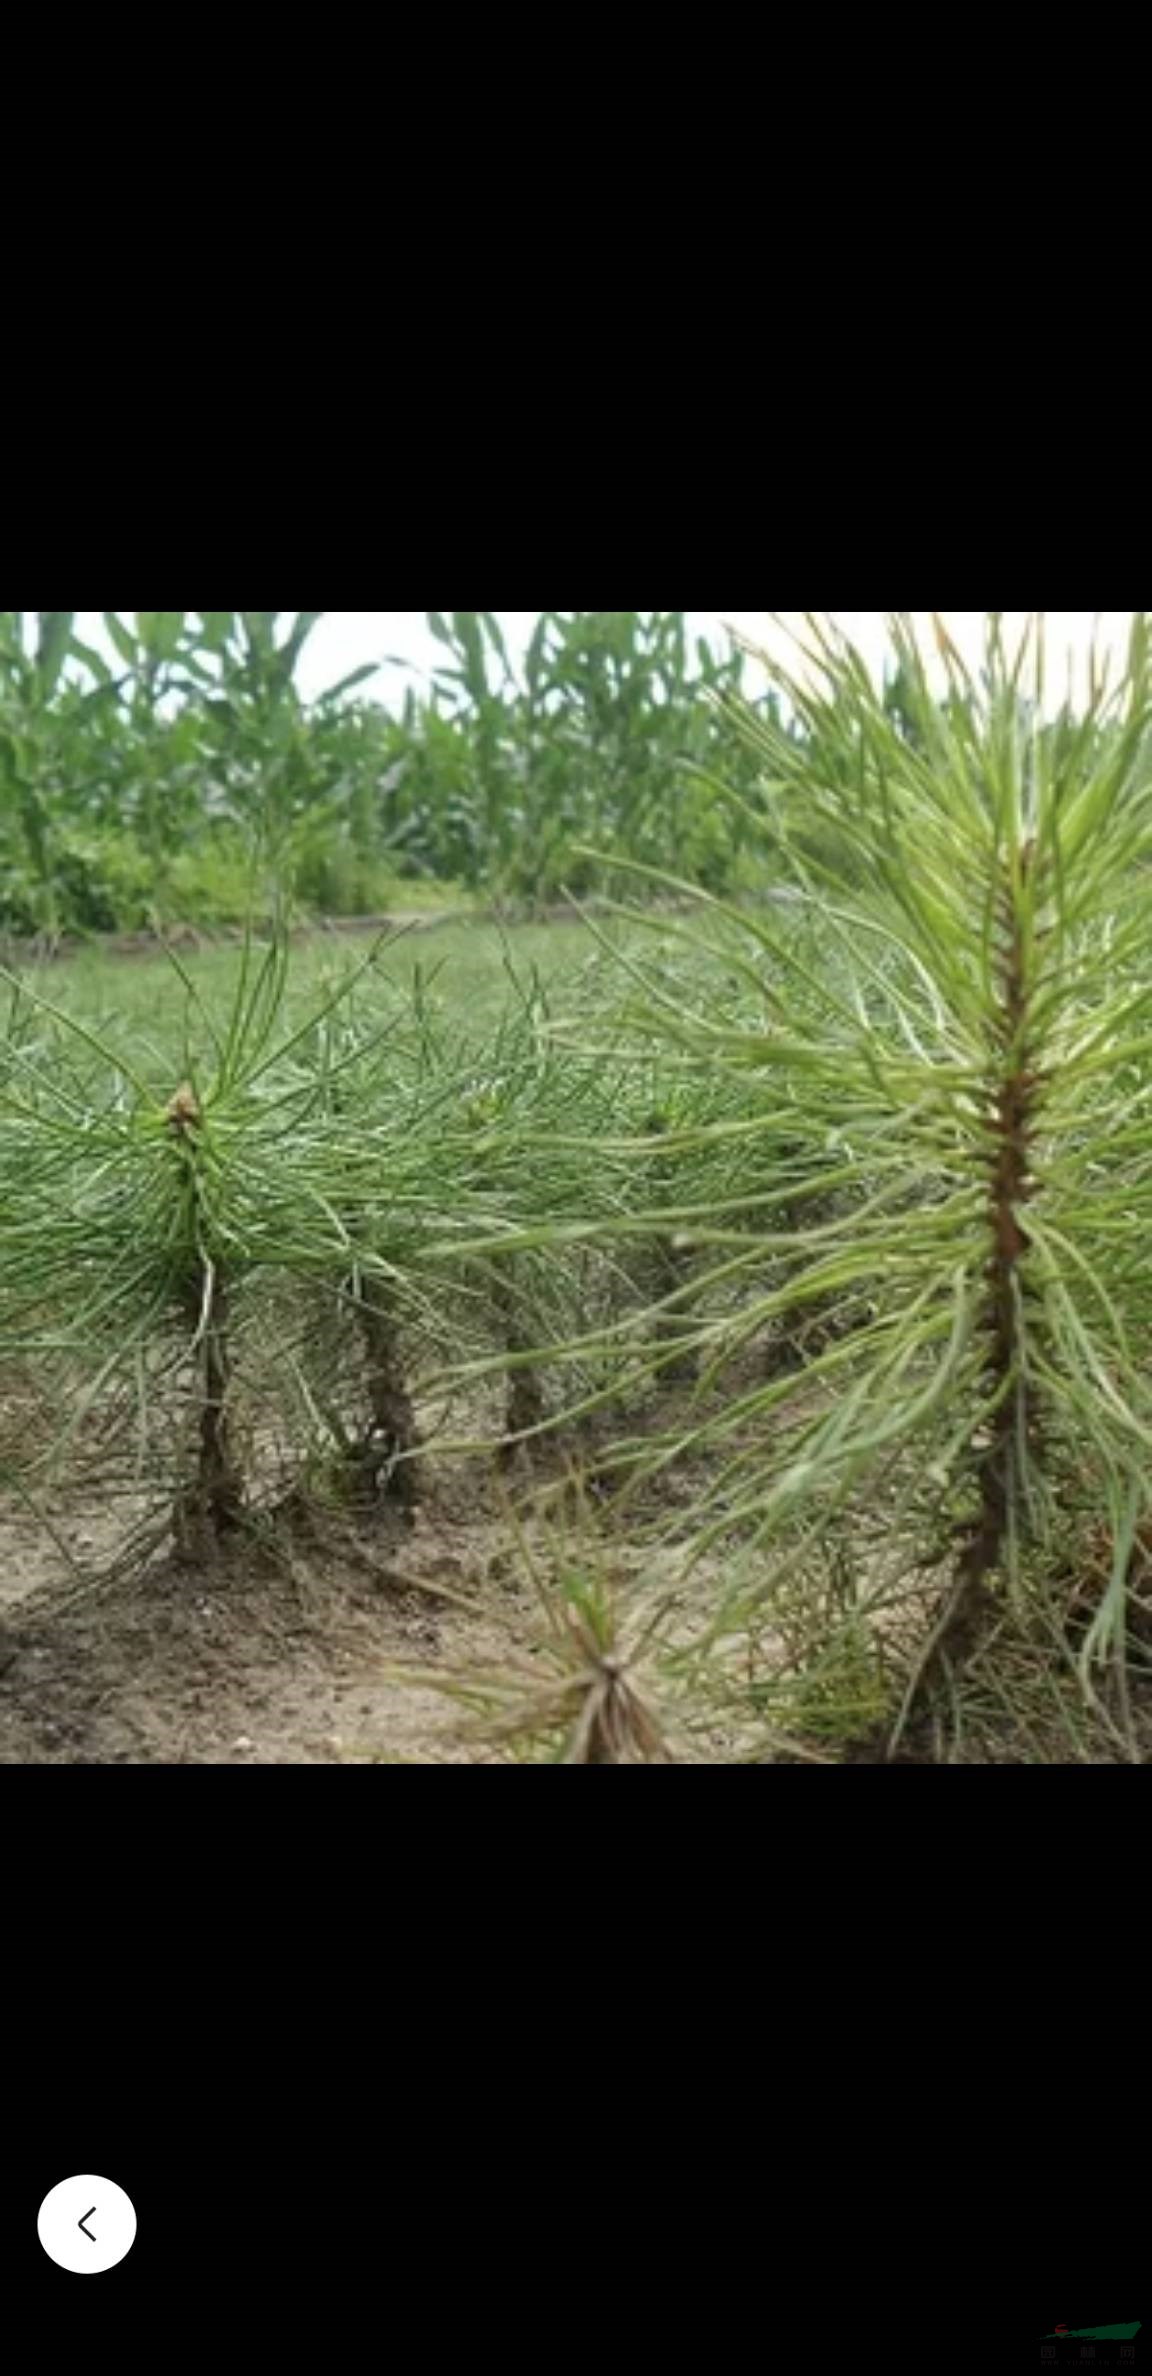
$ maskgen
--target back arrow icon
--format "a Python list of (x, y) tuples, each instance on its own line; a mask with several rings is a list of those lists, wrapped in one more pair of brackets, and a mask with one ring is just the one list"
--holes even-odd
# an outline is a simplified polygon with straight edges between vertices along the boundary
[(77, 2223), (78, 2227), (85, 2233), (89, 2240), (95, 2242), (95, 2238), (87, 2228), (84, 2223), (93, 2216), (96, 2206), (92, 2206), (82, 2217)]

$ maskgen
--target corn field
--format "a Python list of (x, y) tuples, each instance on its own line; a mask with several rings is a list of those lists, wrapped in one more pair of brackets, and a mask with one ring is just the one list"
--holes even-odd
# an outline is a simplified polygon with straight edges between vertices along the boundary
[[(110, 659), (75, 634), (76, 613), (0, 614), (0, 932), (19, 937), (140, 930), (168, 923), (235, 924), (287, 895), (306, 911), (333, 916), (379, 912), (398, 901), (397, 886), (427, 880), (496, 899), (534, 903), (592, 887), (612, 854), (668, 863), (719, 888), (736, 884), (746, 839), (719, 815), (714, 779), (719, 772), (754, 794), (755, 766), (715, 702), (741, 685), (741, 655), (720, 661), (704, 642), (690, 654), (682, 614), (543, 613), (517, 675), (493, 614), (427, 614), (443, 655), (429, 682), (411, 685), (396, 716), (366, 697), (364, 665), (306, 704), (296, 688), (300, 657), (321, 613), (183, 613), (103, 614)], [(576, 848), (592, 842), (605, 853), (598, 867)]]

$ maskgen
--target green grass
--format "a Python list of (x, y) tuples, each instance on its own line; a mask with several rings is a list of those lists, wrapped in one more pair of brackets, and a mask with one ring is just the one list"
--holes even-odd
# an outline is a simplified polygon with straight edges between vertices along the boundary
[[(379, 983), (407, 999), (418, 980), (433, 984), (436, 1003), (471, 1029), (494, 1023), (509, 1001), (509, 966), (520, 977), (557, 985), (584, 967), (608, 962), (582, 922), (499, 926), (477, 921), (403, 929), (382, 941), (375, 971)], [(164, 953), (126, 956), (94, 948), (62, 961), (21, 967), (25, 983), (56, 1008), (127, 1047), (135, 1039), (178, 1060), (186, 995), (180, 976)], [(285, 999), (285, 1021), (301, 1020), (324, 989), (364, 960), (371, 946), (371, 936), (319, 933), (292, 948)], [(179, 965), (214, 1015), (226, 1014), (243, 965), (239, 945), (180, 951)], [(615, 941), (626, 937), (623, 926), (600, 927)]]

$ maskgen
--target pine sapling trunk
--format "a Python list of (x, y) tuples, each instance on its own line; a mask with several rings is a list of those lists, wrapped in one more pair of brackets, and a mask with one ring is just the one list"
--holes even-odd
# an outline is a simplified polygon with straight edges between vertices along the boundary
[[(662, 1236), (657, 1242), (655, 1253), (656, 1291), (661, 1298), (672, 1295), (685, 1286), (691, 1274), (693, 1258), (691, 1249), (678, 1246), (671, 1236)], [(697, 1372), (693, 1350), (682, 1346), (661, 1364), (659, 1375), (664, 1384), (682, 1383), (693, 1378)], [(675, 1310), (656, 1313), (654, 1326), (657, 1339), (675, 1343), (681, 1338), (687, 1313), (682, 1303)]]
[[(178, 1490), (173, 1515), (173, 1534), (180, 1554), (199, 1563), (209, 1560), (242, 1519), (244, 1503), (243, 1478), (232, 1447), (228, 1405), (232, 1366), (229, 1339), (228, 1287), (221, 1268), (204, 1252), (197, 1226), (198, 1245), (179, 1295), (180, 1308), (189, 1328), (194, 1354), (197, 1398), (196, 1455), (193, 1474)], [(190, 1196), (190, 1210), (198, 1225), (201, 1212), (198, 1135), (203, 1121), (193, 1092), (186, 1086), (179, 1090), (168, 1107), (168, 1125), (178, 1145)]]
[[(525, 1367), (511, 1371), (508, 1378), (503, 1439), (497, 1454), (500, 1465), (506, 1469), (528, 1453), (528, 1446), (515, 1440), (520, 1434), (541, 1424), (545, 1416), (544, 1394), (540, 1378), (534, 1369)], [(510, 1278), (502, 1271), (494, 1284), (493, 1298), (502, 1329), (504, 1349), (510, 1356), (529, 1351)]]
[(210, 1556), (227, 1534), (234, 1532), (241, 1519), (244, 1500), (242, 1476), (233, 1451), (228, 1411), (231, 1359), (228, 1336), (228, 1304), (225, 1284), (218, 1271), (202, 1281), (197, 1313), (203, 1317), (203, 1332), (199, 1349), (199, 1406), (197, 1462), (194, 1477), (182, 1496), (178, 1531), (182, 1548), (201, 1558)]
[(369, 1275), (358, 1280), (353, 1287), (356, 1312), (367, 1363), (367, 1387), (371, 1419), (369, 1431), (352, 1456), (357, 1488), (362, 1497), (373, 1500), (387, 1498), (410, 1516), (421, 1497), (414, 1460), (400, 1456), (416, 1451), (420, 1442), (413, 1405), (405, 1377), (394, 1310), (387, 1287), (382, 1280)]
[(1009, 881), (1001, 892), (1001, 1011), (997, 1028), (988, 1168), (988, 1223), (992, 1244), (987, 1266), (983, 1327), (986, 1344), (986, 1382), (997, 1402), (978, 1464), (979, 1511), (958, 1563), (955, 1593), (941, 1645), (964, 1656), (989, 1605), (988, 1579), (1001, 1565), (1010, 1533), (1023, 1533), (1027, 1517), (1029, 1473), (1040, 1451), (1038, 1417), (1027, 1369), (1021, 1323), (1029, 1292), (1024, 1262), (1031, 1242), (1019, 1216), (1036, 1191), (1031, 1164), (1041, 1086), (1029, 1041), (1030, 994), (1020, 910), (1035, 855), (1031, 841), (1019, 853), (1020, 899)]
[[(662, 1233), (656, 1238), (654, 1246), (654, 1291), (661, 1300), (685, 1286), (691, 1274), (693, 1258), (691, 1249), (677, 1244), (672, 1233)], [(695, 1358), (691, 1349), (681, 1349), (660, 1365), (660, 1379), (666, 1384), (681, 1383), (695, 1376)], [(675, 1342), (681, 1336), (685, 1323), (685, 1309), (681, 1304), (676, 1310), (655, 1314), (654, 1332), (658, 1340)], [(674, 1185), (666, 1158), (661, 1157), (652, 1165), (651, 1176), (654, 1195), (659, 1196)], [(650, 1135), (662, 1135), (668, 1128), (667, 1119), (660, 1113), (649, 1117), (646, 1128)]]
[(989, 1579), (1001, 1568), (1011, 1539), (1020, 1539), (1027, 1527), (1030, 1475), (1042, 1451), (1035, 1397), (1026, 1365), (1022, 1323), (1029, 1296), (1026, 1263), (1030, 1240), (1019, 1214), (1036, 1192), (1031, 1166), (1041, 1085), (1030, 1040), (1030, 982), (1022, 913), (1034, 860), (1034, 843), (1021, 848), (1015, 879), (1009, 874), (1000, 894), (997, 945), (999, 1008), (993, 1027), (985, 1127), (990, 1141), (982, 1160), (987, 1176), (987, 1220), (990, 1243), (980, 1324), (985, 1346), (984, 1381), (993, 1409), (979, 1445), (976, 1472), (978, 1506), (961, 1548), (950, 1590), (908, 1700), (908, 1713), (941, 1676), (946, 1664), (959, 1667), (973, 1655), (996, 1607)]

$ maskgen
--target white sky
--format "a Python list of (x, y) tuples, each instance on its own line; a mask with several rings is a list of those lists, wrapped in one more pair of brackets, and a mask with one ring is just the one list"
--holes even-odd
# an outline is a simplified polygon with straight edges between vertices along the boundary
[[(312, 698), (362, 663), (382, 664), (390, 653), (430, 671), (445, 654), (428, 629), (423, 611), (400, 613), (327, 613), (314, 630), (304, 650), (297, 680), (304, 698)], [(1052, 612), (1045, 614), (1049, 685), (1058, 699), (1066, 687), (1069, 654), (1074, 662), (1076, 689), (1082, 688), (1095, 621), (1103, 650), (1122, 652), (1133, 613)], [(783, 655), (788, 649), (764, 612), (703, 612), (685, 614), (689, 636), (706, 636), (719, 650), (727, 649), (726, 624)], [(859, 647), (873, 672), (881, 669), (886, 642), (883, 612), (845, 611), (830, 614)], [(969, 665), (978, 660), (986, 613), (943, 612), (940, 616)], [(522, 654), (539, 614), (535, 613), (497, 612), (514, 663)], [(363, 695), (392, 704), (412, 679), (395, 667), (381, 666), (379, 676), (364, 681)], [(77, 614), (77, 633), (100, 649), (108, 650), (99, 614)], [(1005, 635), (1010, 645), (1023, 627), (1028, 613), (1005, 612)], [(927, 637), (931, 614), (912, 613)], [(277, 631), (282, 636), (295, 614), (286, 613)], [(799, 619), (799, 613), (783, 613), (786, 619)]]

